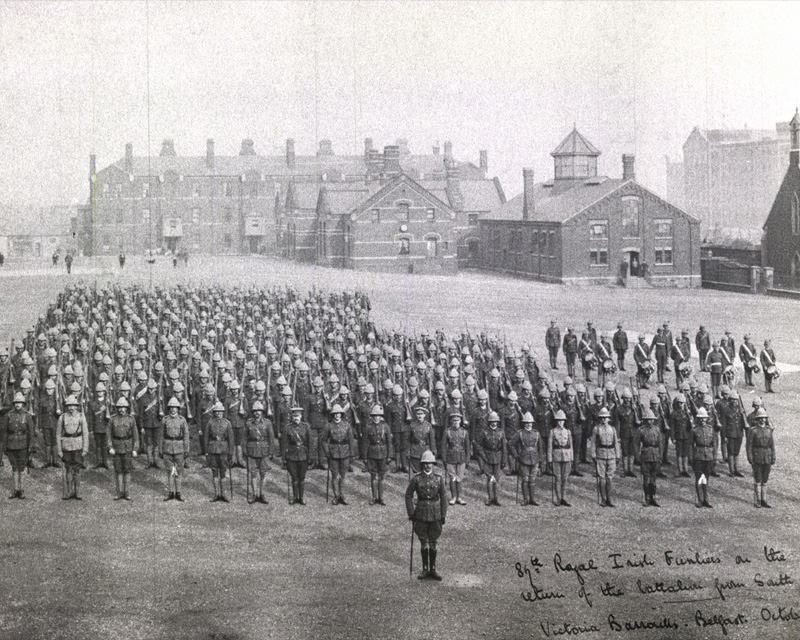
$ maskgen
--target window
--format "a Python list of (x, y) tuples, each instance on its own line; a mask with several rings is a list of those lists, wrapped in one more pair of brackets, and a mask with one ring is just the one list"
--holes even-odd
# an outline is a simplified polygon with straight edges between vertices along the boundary
[(624, 238), (640, 238), (639, 221), (640, 203), (638, 197), (623, 198), (622, 205), (622, 233)]
[(574, 165), (572, 156), (559, 156), (555, 158), (555, 178), (570, 178), (574, 177)]
[(549, 232), (550, 258), (555, 257), (555, 234), (554, 230)]
[(199, 207), (194, 207), (191, 212), (192, 218), (192, 222), (193, 224), (197, 224), (199, 223), (200, 215), (200, 211)]
[(426, 240), (426, 249), (428, 258), (434, 258), (438, 257), (438, 238), (432, 237), (427, 237)]
[(250, 185), (250, 197), (257, 198), (259, 194), (259, 184), (256, 182), (251, 182)]
[(223, 214), (223, 218), (225, 223), (230, 223), (232, 219), (232, 208), (228, 207), (225, 207), (224, 210)]
[(474, 213), (472, 214), (468, 214), (468, 226), (474, 227), (478, 226), (478, 221), (479, 217), (478, 214)]
[(530, 252), (532, 255), (538, 252), (538, 231), (532, 231), (530, 238)]
[(149, 208), (145, 208), (143, 209), (142, 210), (142, 223), (145, 224), (149, 224), (151, 219), (150, 213), (150, 209)]
[(232, 241), (231, 234), (225, 234), (224, 237), (224, 242), (226, 249), (230, 249), (232, 244)]
[(401, 238), (400, 241), (399, 255), (410, 255), (410, 238)]
[(575, 159), (575, 177), (583, 177), (588, 176), (589, 168), (589, 160), (588, 156), (576, 156)]
[(434, 222), (436, 217), (435, 214), (435, 209), (433, 208), (427, 208), (426, 211), (426, 221), (430, 222)]
[(193, 197), (195, 198), (199, 198), (200, 196), (200, 185), (198, 184), (194, 184), (193, 187)]
[(540, 255), (545, 256), (547, 255), (547, 231), (541, 231), (540, 234), (540, 252), (539, 250)]
[(590, 240), (608, 240), (608, 220), (596, 220), (589, 223)]
[(800, 201), (798, 198), (798, 194), (794, 193), (792, 198), (791, 205), (791, 217), (792, 235), (800, 235)]
[(673, 265), (673, 252), (672, 248), (655, 248), (655, 265)]
[(224, 196), (227, 197), (233, 197), (233, 187), (231, 183), (229, 182), (225, 182), (223, 186)]
[(118, 199), (122, 198), (122, 185), (120, 184), (116, 184), (115, 186), (114, 193), (114, 197)]
[(410, 217), (410, 211), (408, 203), (399, 203), (398, 206), (398, 215), (399, 219), (405, 221), (409, 221)]
[(170, 218), (168, 225), (171, 230), (177, 230), (178, 226), (178, 220), (173, 218), (171, 220)]
[(590, 266), (608, 266), (608, 254), (607, 250), (603, 249), (591, 249), (590, 252)]
[(372, 222), (375, 223), (380, 223), (381, 220), (380, 215), (380, 210), (378, 209), (373, 209), (372, 212)]
[(656, 219), (655, 222), (655, 238), (673, 238), (673, 221), (670, 219)]
[(142, 184), (142, 198), (149, 198), (150, 194), (150, 186), (147, 182)]
[(110, 185), (107, 183), (103, 183), (102, 186), (102, 197), (104, 198), (108, 198), (109, 196), (110, 189)]

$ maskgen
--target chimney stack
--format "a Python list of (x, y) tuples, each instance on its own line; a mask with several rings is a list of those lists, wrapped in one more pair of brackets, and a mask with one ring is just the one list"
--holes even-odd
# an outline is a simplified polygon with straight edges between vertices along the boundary
[(295, 164), (295, 148), (293, 139), (287, 139), (286, 144), (286, 162), (289, 167), (293, 167)]
[(396, 176), (401, 172), (400, 159), (400, 148), (396, 145), (388, 145), (384, 147), (384, 174), (387, 178)]
[(622, 154), (623, 170), (623, 180), (635, 180), (635, 172), (634, 168), (635, 156), (632, 154)]
[(373, 142), (372, 138), (365, 138), (364, 143), (364, 156), (366, 160), (370, 157), (370, 153), (373, 149)]
[(247, 138), (242, 140), (239, 156), (255, 156), (254, 143), (252, 139)]
[(319, 141), (319, 148), (316, 156), (333, 156), (334, 154), (331, 141), (327, 139)]
[(452, 142), (447, 140), (444, 144), (444, 156), (445, 162), (452, 160), (453, 157), (452, 152)]
[(535, 191), (534, 170), (531, 168), (523, 168), (523, 208), (522, 219), (525, 221), (532, 219), (535, 212), (534, 189)]
[(484, 177), (486, 177), (488, 172), (488, 154), (487, 150), (480, 150), (480, 158), (479, 163), (480, 169)]
[(789, 124), (790, 126), (791, 145), (790, 150), (790, 165), (797, 167), (800, 163), (800, 113), (797, 109), (792, 119)]
[(125, 171), (129, 174), (133, 172), (133, 152), (132, 143), (126, 143), (125, 148), (125, 160), (124, 165)]
[(437, 144), (433, 146), (432, 151), (434, 156), (439, 156), (440, 152), (440, 148), (438, 142), (437, 143)]
[(213, 170), (214, 164), (214, 140), (210, 138), (207, 140), (206, 163), (206, 167)]
[(366, 159), (367, 171), (367, 179), (370, 180), (380, 178), (382, 160), (380, 152), (376, 149), (370, 148)]
[(165, 157), (176, 157), (176, 154), (174, 146), (174, 141), (171, 139), (164, 139), (162, 143), (162, 148), (160, 152), (160, 156)]
[(446, 190), (450, 205), (454, 210), (459, 211), (463, 210), (463, 196), (460, 187), (460, 173), (457, 165), (454, 160), (450, 160), (445, 163), (446, 171)]
[(410, 152), (409, 151), (408, 140), (404, 138), (398, 138), (396, 141), (396, 145), (398, 146), (401, 156), (408, 156)]

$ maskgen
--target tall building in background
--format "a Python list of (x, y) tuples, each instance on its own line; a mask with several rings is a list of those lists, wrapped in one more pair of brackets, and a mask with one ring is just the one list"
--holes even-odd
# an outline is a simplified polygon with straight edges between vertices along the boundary
[[(310, 253), (316, 254), (316, 208), (320, 190), (325, 187), (335, 190), (379, 180), (387, 163), (383, 153), (374, 148), (368, 137), (362, 155), (336, 156), (329, 140), (322, 140), (315, 155), (296, 155), (294, 140), (287, 140), (284, 155), (259, 155), (252, 140), (244, 139), (238, 156), (217, 156), (213, 140), (208, 139), (205, 155), (178, 156), (173, 140), (165, 140), (157, 156), (134, 156), (132, 144), (126, 144), (124, 157), (97, 172), (95, 156), (90, 157), (90, 196), (80, 224), (85, 254), (142, 254), (186, 250), (192, 253), (227, 254), (261, 253), (305, 257), (306, 242)], [(474, 213), (488, 212), (498, 200), (481, 203), (481, 195), (492, 190), (499, 199), (502, 193), (498, 181), (487, 178), (488, 154), (481, 150), (478, 163), (456, 161), (452, 156), (452, 144), (446, 143), (442, 154), (437, 144), (429, 154), (413, 155), (403, 138), (393, 146), (401, 171), (416, 181), (448, 183), (455, 169), (461, 178), (462, 200), (477, 208)], [(462, 206), (457, 199), (450, 205)], [(303, 221), (306, 208), (309, 220)]]
[(789, 123), (777, 123), (775, 130), (738, 129), (734, 130), (701, 130), (695, 126), (683, 146), (683, 162), (672, 162), (666, 157), (667, 199), (701, 220), (703, 238), (714, 241), (741, 239), (759, 243), (764, 212), (769, 210), (788, 165), (789, 139)]

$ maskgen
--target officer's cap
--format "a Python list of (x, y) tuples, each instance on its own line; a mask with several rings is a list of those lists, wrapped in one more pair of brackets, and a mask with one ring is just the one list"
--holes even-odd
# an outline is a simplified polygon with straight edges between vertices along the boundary
[(697, 411), (696, 416), (696, 418), (708, 418), (709, 416), (707, 411), (704, 407), (700, 407)]
[(303, 407), (295, 405), (296, 406), (291, 407), (290, 411), (293, 413), (301, 413), (304, 411)]
[(421, 463), (435, 463), (435, 457), (434, 455), (431, 451), (427, 450), (425, 452), (424, 451), (420, 460)]
[(459, 421), (463, 419), (463, 415), (459, 412), (453, 412), (449, 414), (449, 418), (450, 420), (454, 419), (454, 418), (459, 420)]
[(525, 412), (525, 413), (522, 417), (522, 423), (533, 423), (534, 421), (533, 417), (530, 412)]

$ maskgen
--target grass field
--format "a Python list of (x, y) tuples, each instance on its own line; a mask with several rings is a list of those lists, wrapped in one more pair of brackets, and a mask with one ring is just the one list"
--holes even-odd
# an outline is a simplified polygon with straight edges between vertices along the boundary
[[(549, 479), (539, 479), (539, 508), (514, 507), (514, 477), (502, 478), (501, 509), (483, 507), (483, 482), (472, 468), (465, 483), (467, 507), (451, 507), (438, 552), (442, 584), (408, 579), (409, 529), (402, 498), (406, 478), (389, 474), (387, 507), (369, 507), (369, 476), (357, 471), (345, 480), (349, 507), (325, 505), (325, 472), (309, 473), (307, 507), (287, 506), (285, 476), (275, 468), (268, 476), (269, 507), (245, 504), (243, 470), (235, 474), (236, 499), (231, 505), (209, 504), (211, 479), (195, 459), (184, 485), (187, 504), (165, 503), (162, 473), (136, 468), (132, 503), (114, 503), (111, 472), (84, 472), (84, 502), (61, 502), (58, 470), (35, 470), (25, 479), (27, 501), (5, 501), (10, 483), (8, 465), (0, 477), (0, 638), (542, 638), (550, 636), (600, 638), (800, 638), (800, 601), (795, 579), (799, 567), (798, 494), (795, 483), (800, 445), (795, 427), (799, 375), (789, 372), (780, 379), (779, 394), (766, 398), (777, 428), (778, 459), (769, 484), (772, 510), (751, 507), (752, 479), (713, 478), (709, 488), (714, 509), (695, 509), (692, 479), (659, 480), (660, 509), (641, 508), (641, 479), (617, 480), (615, 487), (617, 509), (598, 508), (592, 475), (570, 481), (571, 509), (551, 507)], [(452, 277), (394, 276), (320, 269), (260, 259), (194, 257), (187, 270), (159, 262), (152, 268), (152, 283), (294, 284), (302, 289), (358, 287), (369, 292), (378, 327), (494, 332), (517, 345), (528, 339), (541, 356), (549, 318), (581, 328), (590, 318), (600, 330), (612, 330), (621, 319), (629, 330), (651, 332), (668, 318), (675, 333), (687, 326), (692, 337), (701, 322), (716, 336), (730, 328), (739, 343), (744, 332), (752, 331), (757, 345), (769, 336), (782, 363), (800, 364), (800, 342), (795, 335), (800, 304), (792, 301), (708, 291), (627, 291), (614, 288), (574, 289), (475, 274)], [(41, 264), (7, 262), (0, 276), (0, 341), (19, 336), (70, 279), (150, 281), (146, 263), (132, 257), (122, 274), (108, 262), (78, 261), (72, 277)], [(592, 560), (598, 569), (583, 568), (585, 598), (574, 571), (555, 572), (554, 554), (574, 565)], [(665, 551), (681, 557), (717, 555), (720, 564), (666, 566)], [(666, 616), (675, 627), (625, 631), (625, 621), (662, 621)], [(643, 568), (612, 569), (611, 554), (647, 561)], [(528, 603), (520, 595), (533, 589), (530, 585), (565, 596)], [(783, 552), (784, 562), (766, 560), (764, 546)], [(601, 595), (606, 582), (625, 592), (618, 597)], [(533, 577), (519, 577), (515, 563), (527, 563)], [(719, 594), (713, 582), (743, 584)], [(675, 592), (676, 580), (704, 588)], [(537, 574), (529, 560), (534, 555), (543, 565)], [(780, 612), (787, 620), (762, 620)], [(419, 565), (419, 547), (415, 545), (415, 572)], [(751, 562), (735, 564), (737, 554)], [(783, 586), (767, 586), (768, 577)]]

